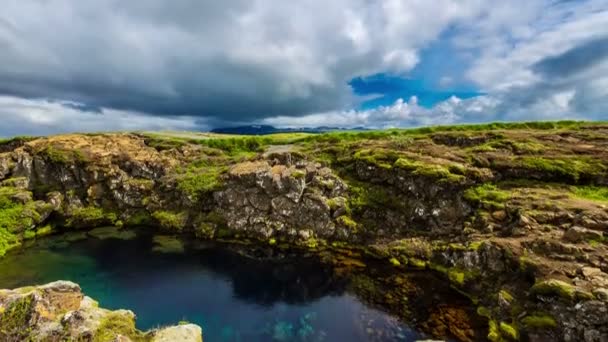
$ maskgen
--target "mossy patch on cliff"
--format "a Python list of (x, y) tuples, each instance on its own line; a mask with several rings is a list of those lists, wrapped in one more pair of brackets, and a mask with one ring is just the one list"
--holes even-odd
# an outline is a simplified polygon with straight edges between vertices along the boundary
[(152, 215), (153, 218), (156, 219), (162, 228), (172, 231), (181, 231), (185, 227), (187, 222), (188, 216), (187, 212), (181, 212), (159, 211), (155, 211)]
[[(466, 178), (461, 174), (457, 174), (464, 171), (455, 166), (452, 167), (413, 160), (404, 158), (400, 158), (395, 161), (394, 166), (404, 170), (410, 171), (413, 175), (438, 179), (440, 181), (451, 183), (456, 183), (461, 182)], [(453, 173), (454, 170), (458, 173)]]
[(499, 209), (504, 207), (504, 203), (510, 199), (511, 195), (508, 191), (501, 190), (492, 184), (483, 184), (481, 185), (467, 189), (464, 194), (464, 198), (469, 201), (480, 205), (489, 209)]
[(80, 207), (72, 209), (70, 213), (68, 213), (68, 217), (66, 221), (66, 226), (69, 227), (81, 228), (88, 227), (94, 227), (102, 225), (113, 225), (117, 221), (117, 217), (116, 213), (104, 209), (104, 208), (92, 206), (85, 207)]
[(29, 325), (29, 321), (32, 315), (34, 299), (33, 294), (31, 295), (25, 296), (15, 301), (8, 306), (0, 316), (0, 339), (4, 341), (17, 341), (25, 339), (29, 333), (30, 328)]
[(115, 312), (112, 312), (102, 319), (96, 332), (93, 339), (93, 342), (107, 342), (116, 341), (117, 337), (120, 335), (126, 336), (134, 342), (141, 341), (145, 341), (145, 337), (143, 333), (136, 329), (134, 317), (133, 315), (123, 311), (119, 311)]

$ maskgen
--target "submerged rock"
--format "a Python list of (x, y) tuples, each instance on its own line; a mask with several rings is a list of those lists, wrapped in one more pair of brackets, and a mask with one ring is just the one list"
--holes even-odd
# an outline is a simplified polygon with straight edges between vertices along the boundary
[(144, 332), (135, 328), (136, 315), (132, 312), (127, 310), (108, 310), (99, 307), (97, 302), (83, 294), (77, 284), (66, 281), (58, 281), (44, 285), (20, 288), (12, 290), (0, 290), (0, 341), (112, 341), (173, 341), (202, 342), (202, 329), (194, 324), (185, 325)]

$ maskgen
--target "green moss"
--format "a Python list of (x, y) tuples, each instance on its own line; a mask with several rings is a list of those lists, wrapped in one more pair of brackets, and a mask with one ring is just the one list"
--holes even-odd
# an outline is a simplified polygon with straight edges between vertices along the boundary
[(65, 149), (57, 147), (52, 145), (48, 145), (42, 150), (39, 153), (46, 157), (53, 162), (58, 164), (62, 164), (83, 163), (88, 162), (88, 158), (82, 151), (75, 149)]
[(492, 341), (493, 342), (499, 342), (503, 340), (499, 329), (499, 324), (495, 321), (490, 319), (489, 324), (489, 332), (487, 336), (488, 340)]
[(527, 316), (522, 319), (522, 322), (526, 328), (531, 329), (549, 329), (556, 328), (557, 324), (555, 320), (552, 316), (546, 314), (540, 313), (536, 313), (533, 315)]
[(30, 240), (35, 238), (36, 236), (36, 232), (31, 230), (26, 230), (23, 234), (23, 239), (26, 240)]
[(502, 288), (499, 292), (499, 298), (503, 299), (504, 300), (509, 303), (513, 302), (514, 299), (512, 295), (507, 291), (503, 289)]
[(499, 328), (502, 335), (507, 337), (512, 340), (518, 340), (519, 338), (519, 334), (517, 328), (512, 325), (505, 322), (500, 322)]
[(152, 223), (152, 216), (148, 212), (144, 210), (140, 210), (128, 216), (125, 221), (125, 225), (130, 226), (140, 226), (147, 225)]
[(115, 213), (106, 211), (102, 208), (91, 206), (86, 207), (77, 208), (72, 211), (66, 222), (66, 226), (71, 227), (82, 227), (97, 226), (105, 224), (113, 225), (117, 220), (117, 216)]
[(110, 342), (116, 340), (117, 336), (120, 335), (126, 336), (135, 342), (145, 340), (143, 333), (136, 329), (134, 318), (127, 314), (122, 312), (111, 312), (101, 321), (93, 339), (94, 342)]
[(430, 264), (429, 266), (430, 268), (447, 276), (450, 282), (459, 286), (463, 286), (465, 282), (469, 279), (474, 277), (474, 274), (455, 268), (448, 268), (444, 266), (436, 264)]
[(481, 306), (480, 305), (477, 309), (477, 313), (478, 315), (486, 318), (490, 318), (491, 316), (491, 312), (488, 308)]
[(52, 234), (53, 230), (53, 227), (50, 225), (46, 225), (42, 227), (37, 229), (36, 232), (36, 237), (40, 237), (45, 236)]
[(389, 262), (394, 266), (400, 266), (401, 264), (401, 262), (396, 258), (393, 257), (389, 259)]
[(306, 176), (306, 172), (301, 170), (294, 170), (291, 174), (291, 176), (297, 179), (300, 179), (305, 177)]
[(187, 169), (183, 170), (177, 177), (178, 190), (179, 189), (195, 201), (197, 201), (205, 194), (216, 190), (220, 188), (222, 184), (221, 179), (221, 174), (227, 169), (222, 166), (212, 165), (207, 161), (200, 161), (190, 165)]
[(576, 289), (574, 286), (562, 281), (554, 279), (550, 279), (552, 280), (548, 280), (537, 282), (531, 289), (532, 293), (539, 295), (550, 296), (556, 296), (562, 298), (569, 299), (573, 300), (576, 296)]
[(408, 264), (416, 268), (420, 268), (421, 269), (426, 268), (427, 264), (427, 262), (426, 261), (415, 258), (408, 258)]
[(582, 158), (568, 157), (570, 158), (554, 158), (532, 157), (522, 157), (518, 162), (526, 168), (536, 171), (544, 173), (550, 178), (555, 178), (566, 181), (577, 182), (583, 177), (587, 178), (591, 178), (601, 174), (605, 174), (607, 167), (597, 160)]
[(26, 340), (26, 338), (30, 332), (29, 322), (32, 315), (34, 300), (33, 294), (29, 294), (19, 299), (10, 304), (0, 316), (0, 340), (7, 341), (13, 341)]
[(363, 149), (358, 151), (354, 155), (354, 160), (358, 160), (363, 161), (369, 164), (385, 169), (391, 169), (393, 164), (399, 157), (398, 153), (392, 150), (378, 149)]
[(465, 279), (465, 273), (457, 270), (451, 270), (448, 272), (448, 276), (451, 282), (456, 283), (456, 284), (461, 286), (464, 285)]
[(458, 174), (465, 172), (457, 165), (451, 165), (447, 167), (442, 165), (432, 164), (419, 161), (416, 161), (404, 158), (399, 158), (394, 162), (394, 167), (409, 171), (414, 175), (438, 179), (438, 180), (453, 183), (457, 183), (462, 181), (466, 178), (462, 175), (453, 173), (449, 170), (457, 170)]
[(357, 228), (357, 223), (350, 217), (346, 215), (342, 215), (336, 219), (337, 222), (342, 225), (351, 230), (355, 231)]
[(511, 195), (509, 192), (498, 189), (495, 185), (491, 184), (484, 184), (471, 188), (467, 189), (464, 194), (464, 198), (468, 201), (478, 204), (490, 209), (499, 209), (504, 207), (504, 203), (510, 199)]
[(178, 213), (166, 211), (157, 211), (152, 214), (152, 217), (158, 221), (161, 227), (171, 230), (180, 231), (185, 227), (187, 221), (188, 215), (187, 217), (187, 212), (182, 212)]

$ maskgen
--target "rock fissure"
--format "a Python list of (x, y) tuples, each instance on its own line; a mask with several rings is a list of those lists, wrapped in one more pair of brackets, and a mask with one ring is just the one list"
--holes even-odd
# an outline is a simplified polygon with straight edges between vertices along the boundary
[[(3, 144), (0, 157), (0, 255), (26, 240), (65, 230), (91, 228), (104, 225), (156, 227), (165, 231), (193, 233), (200, 238), (247, 241), (263, 245), (284, 244), (321, 252), (325, 249), (352, 248), (394, 264), (397, 272), (403, 268), (429, 269), (441, 274), (479, 306), (479, 314), (488, 318), (490, 340), (526, 339), (531, 340), (595, 341), (608, 338), (608, 326), (599, 317), (606, 317), (608, 278), (608, 126), (592, 123), (553, 129), (509, 128), (487, 132), (481, 130), (441, 131), (430, 134), (402, 131), (388, 132), (376, 135), (333, 133), (309, 137), (290, 144), (288, 149), (263, 153), (258, 144), (209, 139), (197, 141), (139, 134), (67, 135)], [(576, 144), (562, 137), (576, 137)], [(561, 139), (547, 139), (552, 133)]]

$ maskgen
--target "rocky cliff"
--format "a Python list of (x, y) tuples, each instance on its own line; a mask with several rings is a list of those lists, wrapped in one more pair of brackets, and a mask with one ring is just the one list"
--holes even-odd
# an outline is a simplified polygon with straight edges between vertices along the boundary
[(125, 134), (68, 135), (34, 139), (16, 139), (0, 144), (0, 255), (27, 240), (71, 229), (85, 229), (103, 225), (142, 226), (193, 235), (201, 239), (235, 240), (279, 248), (299, 247), (320, 251), (333, 248), (354, 248), (393, 264), (397, 271), (410, 267), (427, 269), (441, 274), (479, 306), (479, 313), (488, 318), (490, 340), (574, 340), (597, 341), (608, 339), (608, 238), (608, 124), (566, 122), (558, 123), (502, 124), (354, 133), (332, 133), (317, 135), (280, 135), (265, 137), (229, 137), (199, 134)]

